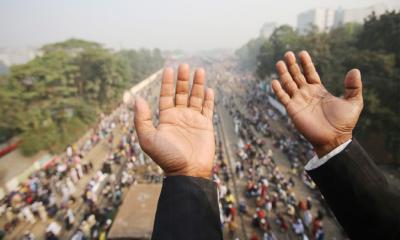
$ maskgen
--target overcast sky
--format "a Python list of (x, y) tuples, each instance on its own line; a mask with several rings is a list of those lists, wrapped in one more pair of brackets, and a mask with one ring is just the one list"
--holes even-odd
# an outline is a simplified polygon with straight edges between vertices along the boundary
[(271, 21), (281, 24), (286, 24), (296, 25), (297, 13), (317, 7), (331, 7), (356, 8), (368, 6), (381, 2), (393, 4), (400, 0), (274, 0), (203, 0), (199, 1), (181, 0), (67, 0), (0, 0), (0, 47), (14, 47), (39, 46), (45, 43), (64, 40), (73, 37), (97, 41), (109, 47), (120, 48), (158, 47), (162, 49), (173, 49), (196, 50), (219, 48), (236, 48), (258, 35), (260, 27), (266, 22)]

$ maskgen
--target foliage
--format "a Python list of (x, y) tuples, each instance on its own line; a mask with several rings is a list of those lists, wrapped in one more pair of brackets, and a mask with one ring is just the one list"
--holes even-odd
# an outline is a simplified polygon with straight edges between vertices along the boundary
[(257, 56), (263, 43), (264, 43), (264, 39), (262, 38), (258, 38), (256, 39), (252, 39), (245, 45), (236, 51), (235, 53), (239, 60), (239, 65), (244, 69), (249, 69), (252, 71), (256, 69), (257, 65)]
[(101, 44), (94, 42), (87, 41), (79, 39), (75, 39), (73, 38), (67, 40), (63, 42), (61, 42), (49, 44), (42, 46), (41, 50), (46, 53), (49, 52), (53, 52), (58, 50), (67, 51), (70, 53), (76, 53), (89, 49), (99, 49), (101, 48)]
[(1, 79), (0, 98), (0, 132), (10, 136), (18, 135), (23, 139), (22, 148), (23, 153), (30, 155), (44, 149), (56, 152), (61, 150), (68, 144), (78, 139), (84, 131), (95, 123), (99, 112), (109, 111), (119, 103), (123, 91), (149, 74), (161, 67), (163, 63), (163, 59), (159, 50), (124, 51), (115, 53), (110, 50), (103, 48), (100, 44), (76, 39), (72, 39), (59, 43), (45, 45), (41, 48), (42, 54), (26, 64), (11, 66), (9, 77)]
[(390, 162), (400, 164), (400, 118), (399, 113), (400, 93), (400, 12), (389, 12), (378, 17), (373, 14), (365, 21), (363, 25), (349, 24), (339, 27), (328, 32), (318, 32), (315, 28), (303, 36), (289, 26), (282, 26), (276, 29), (269, 39), (263, 42), (257, 56), (257, 67), (256, 72), (259, 78), (264, 79), (275, 73), (275, 63), (282, 58), (286, 51), (291, 50), (296, 52), (305, 49), (310, 53), (321, 77), (329, 90), (338, 95), (343, 94), (343, 85), (344, 73), (352, 68), (359, 68), (362, 73), (364, 89), (364, 110), (355, 134), (362, 143), (379, 146), (378, 142), (382, 142), (381, 146), (376, 150), (374, 155), (383, 162)]
[(161, 52), (159, 49), (150, 50), (146, 49), (141, 49), (139, 50), (124, 50), (119, 52), (118, 55), (128, 66), (133, 77), (137, 81), (135, 82), (139, 81), (149, 73), (159, 68), (163, 65), (164, 61), (162, 57)]

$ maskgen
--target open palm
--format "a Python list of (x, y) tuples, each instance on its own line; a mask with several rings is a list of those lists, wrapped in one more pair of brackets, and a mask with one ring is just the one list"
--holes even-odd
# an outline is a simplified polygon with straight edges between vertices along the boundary
[(212, 164), (215, 152), (215, 144), (212, 120), (214, 103), (214, 95), (212, 89), (204, 90), (204, 70), (200, 69), (196, 70), (190, 95), (189, 94), (189, 80), (190, 72), (188, 64), (183, 64), (179, 66), (178, 75), (178, 79), (176, 83), (176, 91), (174, 85), (173, 70), (169, 68), (164, 70), (161, 88), (159, 108), (160, 108), (160, 119), (159, 124), (156, 129), (152, 123), (151, 118), (152, 114), (148, 105), (143, 99), (137, 98), (135, 106), (135, 124), (142, 149), (165, 171), (166, 175), (184, 175), (209, 178), (211, 174)]
[(336, 147), (348, 140), (352, 137), (352, 131), (356, 124), (363, 106), (361, 78), (359, 71), (354, 69), (349, 72), (345, 79), (345, 94), (344, 98), (338, 98), (329, 93), (322, 84), (308, 53), (304, 51), (299, 54), (303, 71), (302, 73), (293, 53), (289, 52), (285, 54), (285, 61), (279, 61), (276, 66), (281, 82), (274, 80), (272, 84), (274, 91), (279, 99), (286, 108), (289, 116), (292, 120), (296, 127), (315, 148), (316, 152), (320, 156), (324, 155)]

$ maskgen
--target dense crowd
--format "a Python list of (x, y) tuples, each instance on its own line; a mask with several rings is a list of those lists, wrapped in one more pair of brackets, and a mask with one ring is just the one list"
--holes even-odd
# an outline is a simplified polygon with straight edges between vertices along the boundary
[[(310, 145), (297, 132), (287, 118), (267, 102), (268, 92), (265, 86), (249, 79), (251, 75), (241, 75), (242, 79), (236, 79), (228, 92), (226, 88), (216, 87), (220, 97), (217, 103), (226, 109), (233, 121), (233, 127), (237, 140), (234, 159), (230, 160), (224, 142), (221, 125), (221, 116), (215, 112), (214, 119), (216, 142), (216, 153), (213, 171), (213, 180), (218, 187), (218, 193), (222, 226), (226, 238), (237, 239), (241, 236), (239, 229), (245, 228), (251, 235), (251, 240), (273, 240), (285, 235), (290, 238), (323, 240), (325, 236), (324, 219), (329, 212), (327, 208), (315, 206), (316, 201), (320, 201), (319, 206), (325, 206), (323, 199), (303, 169), (304, 165), (314, 154)], [(125, 106), (121, 106), (113, 115), (103, 116), (95, 129), (78, 144), (67, 146), (65, 153), (41, 169), (33, 173), (1, 202), (0, 210), (6, 234), (17, 230), (26, 229), (23, 238), (27, 240), (47, 238), (51, 239), (70, 238), (74, 240), (95, 239), (105, 239), (127, 188), (141, 178), (149, 182), (161, 182), (161, 169), (150, 163), (141, 150), (135, 135), (133, 124), (133, 112)], [(98, 144), (109, 154), (99, 162), (90, 159), (89, 154)], [(289, 173), (283, 171), (277, 163), (277, 152), (282, 153), (289, 161)], [(310, 191), (310, 196), (297, 197), (295, 188), (298, 183), (304, 183)], [(24, 225), (31, 226), (39, 222), (44, 226), (44, 235), (37, 236)], [(280, 124), (285, 131), (275, 130), (276, 124)], [(241, 89), (243, 94), (236, 94), (235, 85)], [(223, 77), (216, 75), (216, 82)], [(155, 97), (152, 102), (158, 102)], [(150, 88), (146, 95), (150, 95)]]
[[(239, 239), (240, 234), (235, 233), (238, 228), (236, 219), (238, 214), (251, 218), (248, 226), (243, 226), (251, 235), (251, 240), (268, 240), (279, 239), (282, 235), (290, 238), (323, 240), (325, 236), (324, 219), (330, 212), (327, 208), (322, 206), (326, 206), (319, 192), (315, 189), (315, 185), (304, 171), (304, 165), (314, 154), (311, 146), (294, 128), (286, 116), (282, 114), (267, 102), (269, 94), (265, 86), (250, 80), (251, 76), (244, 76), (236, 81), (245, 94), (240, 95), (235, 90), (229, 91), (225, 88), (218, 88), (219, 95), (223, 96), (220, 102), (229, 113), (233, 121), (234, 130), (238, 140), (236, 148), (236, 155), (232, 163), (232, 173), (238, 182), (243, 182), (244, 188), (238, 188), (239, 202), (235, 202), (235, 198), (228, 184), (220, 182), (221, 175), (225, 182), (230, 180), (229, 173), (222, 150), (217, 151), (218, 160), (215, 180), (219, 187), (219, 192), (222, 208), (224, 228), (227, 228), (231, 239)], [(276, 160), (276, 154), (279, 150), (289, 161), (289, 171), (283, 172)], [(303, 182), (311, 194), (302, 198), (296, 195), (295, 186)], [(279, 123), (286, 131), (278, 131), (274, 128)], [(266, 141), (272, 142), (272, 148), (267, 148)], [(316, 200), (320, 203), (317, 209)], [(273, 128), (270, 124), (276, 124)]]
[[(17, 189), (9, 193), (2, 201), (0, 207), (0, 215), (4, 224), (4, 234), (11, 234), (15, 231), (24, 231), (22, 239), (26, 240), (41, 239), (47, 239), (51, 240), (69, 238), (74, 240), (95, 239), (105, 239), (111, 226), (117, 210), (123, 199), (123, 195), (129, 186), (135, 183), (139, 177), (148, 182), (161, 182), (161, 173), (159, 168), (152, 168), (148, 160), (140, 149), (133, 126), (133, 112), (128, 108), (122, 106), (109, 116), (102, 116), (100, 122), (81, 143), (67, 146), (65, 153), (42, 168), (30, 174), (27, 180), (20, 183)], [(92, 149), (99, 144), (109, 154), (102, 160), (91, 160), (89, 154)], [(37, 222), (44, 230), (44, 235), (35, 236), (34, 231), (29, 231)], [(116, 131), (120, 133), (118, 139), (115, 137)], [(141, 168), (145, 168), (139, 175), (138, 172)], [(95, 161), (99, 166), (95, 167)]]

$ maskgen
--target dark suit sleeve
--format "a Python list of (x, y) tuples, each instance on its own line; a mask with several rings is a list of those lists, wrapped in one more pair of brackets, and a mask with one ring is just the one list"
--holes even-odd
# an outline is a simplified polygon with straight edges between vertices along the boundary
[(165, 178), (163, 184), (158, 204), (152, 236), (152, 240), (214, 240), (218, 240), (222, 239), (222, 233), (216, 187), (214, 183), (207, 179), (183, 176), (172, 176)]
[(307, 172), (317, 185), (336, 217), (351, 239), (400, 239), (400, 193), (391, 186), (385, 177), (358, 142), (353, 139), (351, 143), (340, 153), (321, 166), (313, 170)]

